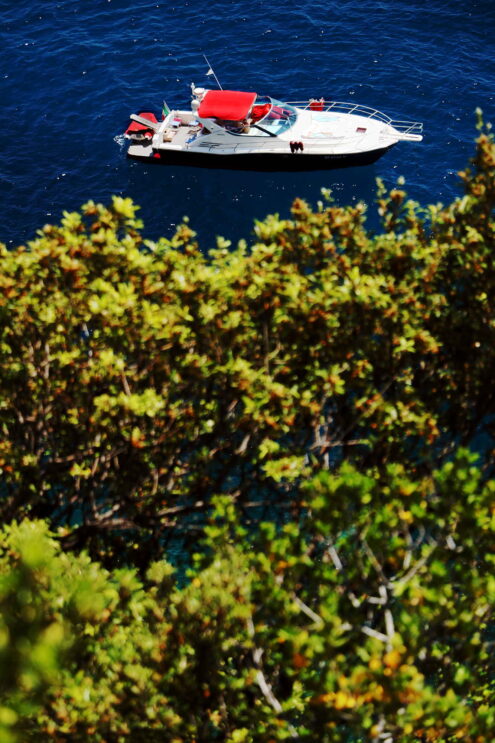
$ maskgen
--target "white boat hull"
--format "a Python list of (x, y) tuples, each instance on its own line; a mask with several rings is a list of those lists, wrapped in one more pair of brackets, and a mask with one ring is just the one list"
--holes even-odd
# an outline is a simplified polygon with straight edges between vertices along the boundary
[[(170, 112), (161, 122), (149, 120), (150, 114), (131, 117), (143, 131), (130, 135), (132, 143), (128, 149), (128, 156), (142, 160), (210, 167), (221, 167), (260, 170), (305, 170), (339, 168), (372, 163), (400, 141), (422, 141), (422, 125), (415, 122), (395, 122), (377, 110), (351, 104), (314, 102), (290, 104), (268, 99), (271, 103), (251, 105), (248, 116), (227, 115), (226, 120), (219, 118), (214, 107), (199, 102), (213, 98), (217, 105), (222, 105), (225, 97), (227, 103), (242, 106), (246, 97), (256, 98), (255, 94), (220, 92), (211, 93), (202, 89), (193, 89), (193, 101), (190, 111), (179, 110)], [(256, 108), (265, 109), (269, 112), (260, 118), (255, 117)]]
[(145, 161), (173, 165), (186, 165), (198, 167), (266, 171), (305, 171), (342, 168), (369, 165), (376, 161), (394, 145), (358, 153), (338, 153), (330, 154), (323, 152), (281, 152), (277, 153), (257, 152), (249, 152), (232, 154), (216, 152), (203, 152), (196, 150), (173, 150), (168, 148), (156, 151), (150, 146), (132, 145), (127, 150), (128, 157)]

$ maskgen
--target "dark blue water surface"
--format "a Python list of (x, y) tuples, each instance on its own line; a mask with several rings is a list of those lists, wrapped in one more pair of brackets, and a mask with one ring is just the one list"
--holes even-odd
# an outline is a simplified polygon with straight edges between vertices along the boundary
[[(373, 199), (376, 176), (393, 185), (399, 173), (405, 176), (410, 196), (423, 202), (447, 201), (459, 192), (456, 171), (464, 167), (472, 151), (476, 106), (494, 123), (495, 65), (492, 48), (495, 31), (495, 0), (353, 0), (285, 0), (281, 2), (262, 0), (157, 1), (139, 0), (61, 0), (54, 2), (27, 0), (0, 0), (0, 69), (2, 120), (0, 171), (0, 240), (14, 245), (32, 237), (36, 229), (49, 221), (58, 221), (64, 209), (73, 210), (89, 199), (108, 202), (112, 194), (130, 195), (141, 207), (147, 237), (169, 236), (183, 215), (189, 215), (204, 248), (214, 245), (216, 234), (231, 238), (249, 237), (254, 219), (275, 211), (285, 215), (296, 194), (316, 203), (322, 187), (330, 187), (339, 203)], [(126, 159), (124, 150), (114, 138), (124, 130), (129, 112), (150, 106), (159, 110), (164, 97), (171, 106), (189, 105), (189, 84), (213, 85), (203, 58), (205, 52), (224, 87), (252, 90), (290, 101), (315, 97), (360, 102), (380, 109), (392, 117), (420, 120), (426, 125), (423, 144), (401, 143), (371, 167), (308, 173), (253, 173), (150, 165)]]

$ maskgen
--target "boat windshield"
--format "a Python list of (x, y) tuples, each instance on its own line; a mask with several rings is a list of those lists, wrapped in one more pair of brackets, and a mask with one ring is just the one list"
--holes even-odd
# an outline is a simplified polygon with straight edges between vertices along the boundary
[(272, 134), (278, 135), (285, 131), (294, 125), (297, 119), (297, 113), (295, 108), (288, 104), (269, 97), (263, 98), (258, 97), (251, 113), (253, 123), (257, 124), (267, 130)]

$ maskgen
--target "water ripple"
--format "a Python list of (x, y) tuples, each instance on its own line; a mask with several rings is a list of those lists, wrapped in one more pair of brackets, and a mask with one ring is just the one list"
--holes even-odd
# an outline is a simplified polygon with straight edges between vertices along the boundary
[[(403, 173), (413, 199), (445, 202), (458, 192), (456, 173), (472, 152), (475, 107), (482, 105), (488, 118), (495, 120), (494, 102), (495, 76), (491, 52), (495, 21), (495, 4), (490, 0), (453, 3), (448, 0), (361, 0), (286, 0), (284, 4), (257, 0), (244, 7), (235, 0), (184, 1), (112, 0), (89, 4), (63, 0), (49, 4), (20, 0), (0, 10), (0, 40), (3, 52), (0, 64), (4, 128), (0, 176), (2, 240), (23, 243), (47, 218), (58, 219), (63, 209), (77, 208), (89, 198), (107, 201), (114, 192), (132, 196), (140, 205), (148, 236), (170, 234), (183, 215), (189, 214), (204, 243), (213, 244), (216, 233), (236, 239), (251, 232), (253, 218), (274, 210), (285, 214), (295, 194), (316, 202), (322, 186), (332, 187), (337, 201), (373, 200), (375, 176), (379, 175), (391, 184)], [(188, 105), (190, 82), (209, 84), (202, 54), (207, 54), (224, 86), (249, 89), (291, 99), (313, 96), (356, 101), (380, 108), (393, 117), (414, 118), (425, 121), (425, 142), (419, 146), (400, 144), (374, 166), (347, 171), (306, 174), (256, 174), (148, 166), (126, 160), (121, 135), (129, 112), (144, 106), (158, 109), (164, 97), (172, 105)]]

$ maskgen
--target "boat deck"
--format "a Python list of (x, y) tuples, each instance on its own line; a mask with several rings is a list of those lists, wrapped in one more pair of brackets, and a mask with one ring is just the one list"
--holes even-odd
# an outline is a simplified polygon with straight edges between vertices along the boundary
[(152, 158), (154, 153), (151, 144), (151, 140), (143, 144), (132, 144), (128, 147), (127, 152), (127, 156), (132, 158), (145, 159)]
[(161, 146), (163, 144), (177, 146), (183, 148), (193, 135), (199, 131), (198, 127), (191, 127), (186, 125), (182, 125), (174, 129), (174, 128), (167, 127), (162, 133), (157, 134), (161, 141), (158, 143), (153, 143), (157, 146)]

